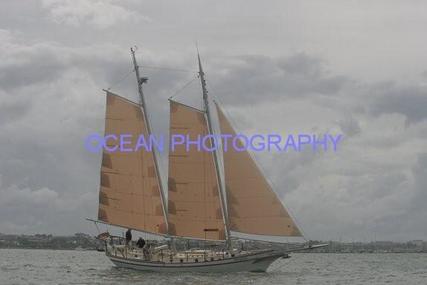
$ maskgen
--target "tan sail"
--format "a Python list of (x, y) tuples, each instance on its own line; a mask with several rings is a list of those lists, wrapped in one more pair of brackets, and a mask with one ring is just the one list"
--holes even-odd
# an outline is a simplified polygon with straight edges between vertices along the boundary
[[(244, 233), (251, 234), (277, 236), (301, 236), (300, 231), (278, 198), (250, 155), (247, 151), (239, 152), (235, 151), (233, 147), (229, 147), (223, 154), (224, 158), (224, 169), (230, 227), (231, 230)], [(222, 111), (216, 103), (221, 133), (235, 135), (236, 133)]]
[[(168, 182), (169, 190), (168, 217), (170, 235), (182, 236), (201, 239), (220, 240), (225, 240), (225, 234), (215, 169), (212, 153), (204, 151), (198, 151), (196, 146), (191, 146), (187, 152), (185, 145), (178, 145), (174, 150), (170, 149), (169, 156), (169, 178)], [(176, 102), (171, 101), (170, 106), (170, 132), (171, 136), (175, 134), (189, 135), (191, 140), (195, 140), (198, 135), (204, 136), (208, 134), (207, 123), (203, 112)]]
[[(110, 224), (143, 231), (162, 234), (166, 233), (166, 226), (160, 193), (159, 180), (156, 173), (153, 157), (153, 153), (142, 148), (137, 152), (125, 152), (119, 151), (109, 152), (104, 149), (102, 160), (99, 202), (98, 219)], [(134, 148), (140, 134), (148, 137), (141, 106), (112, 93), (107, 92), (105, 135), (114, 134), (119, 137), (122, 133), (132, 135), (131, 143), (126, 147)], [(119, 140), (108, 139), (108, 148), (113, 148), (119, 145)]]

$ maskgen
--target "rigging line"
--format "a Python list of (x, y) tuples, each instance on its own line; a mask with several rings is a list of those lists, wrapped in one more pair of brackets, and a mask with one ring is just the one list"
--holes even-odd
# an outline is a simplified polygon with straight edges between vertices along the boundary
[(197, 71), (193, 70), (177, 68), (163, 67), (157, 66), (153, 66), (141, 65), (141, 67), (151, 69), (156, 69), (167, 70), (180, 72), (184, 72), (197, 73)]
[(123, 81), (132, 73), (136, 70), (132, 69), (129, 72), (119, 80), (115, 82), (107, 88), (107, 90), (111, 90), (112, 88), (116, 86)]
[(171, 99), (178, 95), (181, 92), (191, 84), (197, 79), (199, 78), (196, 76), (193, 78), (184, 85), (179, 89), (175, 92), (174, 93), (173, 95), (168, 98)]

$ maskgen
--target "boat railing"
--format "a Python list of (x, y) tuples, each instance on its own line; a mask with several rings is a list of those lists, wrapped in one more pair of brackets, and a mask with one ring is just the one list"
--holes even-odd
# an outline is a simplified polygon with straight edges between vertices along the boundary
[(210, 249), (202, 248), (194, 248), (190, 250), (175, 251), (164, 245), (156, 246), (153, 244), (147, 244), (144, 248), (140, 248), (134, 245), (132, 242), (126, 243), (125, 237), (117, 236), (109, 236), (109, 238), (105, 240), (106, 250), (107, 255), (129, 259), (135, 259), (154, 262), (171, 263), (207, 262), (209, 261), (222, 260), (234, 257), (235, 255), (240, 253), (244, 255), (244, 251), (240, 252), (233, 251), (231, 252), (222, 248), (208, 248)]

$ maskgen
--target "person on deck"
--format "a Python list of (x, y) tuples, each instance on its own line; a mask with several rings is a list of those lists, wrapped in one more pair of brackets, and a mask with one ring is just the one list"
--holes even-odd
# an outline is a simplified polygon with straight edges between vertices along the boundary
[(125, 234), (126, 240), (126, 245), (129, 245), (132, 240), (132, 236), (131, 229), (128, 229), (126, 232), (126, 236)]
[(138, 243), (136, 243), (139, 248), (144, 248), (145, 244), (146, 244), (145, 240), (141, 237), (140, 237), (137, 242)]

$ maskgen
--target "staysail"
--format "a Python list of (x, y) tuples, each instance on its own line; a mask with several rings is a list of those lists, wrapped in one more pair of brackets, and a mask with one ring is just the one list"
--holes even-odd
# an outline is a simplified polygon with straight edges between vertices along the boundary
[[(157, 234), (166, 234), (166, 222), (161, 197), (161, 190), (154, 163), (153, 153), (142, 148), (136, 152), (117, 151), (111, 151), (103, 150), (99, 199), (98, 219), (110, 224)], [(131, 141), (127, 148), (134, 149), (138, 138), (141, 134), (147, 138), (148, 134), (141, 106), (115, 94), (107, 91), (106, 105), (105, 135), (114, 135), (118, 138), (122, 135), (130, 135)], [(107, 140), (107, 149), (119, 148), (120, 140), (112, 138)]]
[[(250, 155), (247, 151), (239, 152), (230, 147), (223, 152), (224, 162), (224, 169), (226, 190), (228, 207), (228, 214), (230, 225), (230, 229), (234, 231), (250, 234), (276, 236), (301, 236), (300, 231), (291, 217), (275, 194), (271, 187)], [(221, 133), (235, 135), (236, 133), (220, 108), (216, 102), (216, 107), (218, 115)]]
[[(218, 189), (217, 179), (215, 169), (212, 153), (204, 150), (198, 150), (196, 145), (191, 145), (186, 150), (186, 145), (180, 144), (169, 150), (168, 208), (168, 213), (169, 233), (173, 235), (200, 239), (219, 240), (225, 240), (225, 232)], [(196, 109), (170, 100), (170, 136), (179, 135), (189, 136), (189, 140), (196, 141), (198, 134), (202, 137), (208, 134), (208, 130), (205, 115), (202, 111)]]

